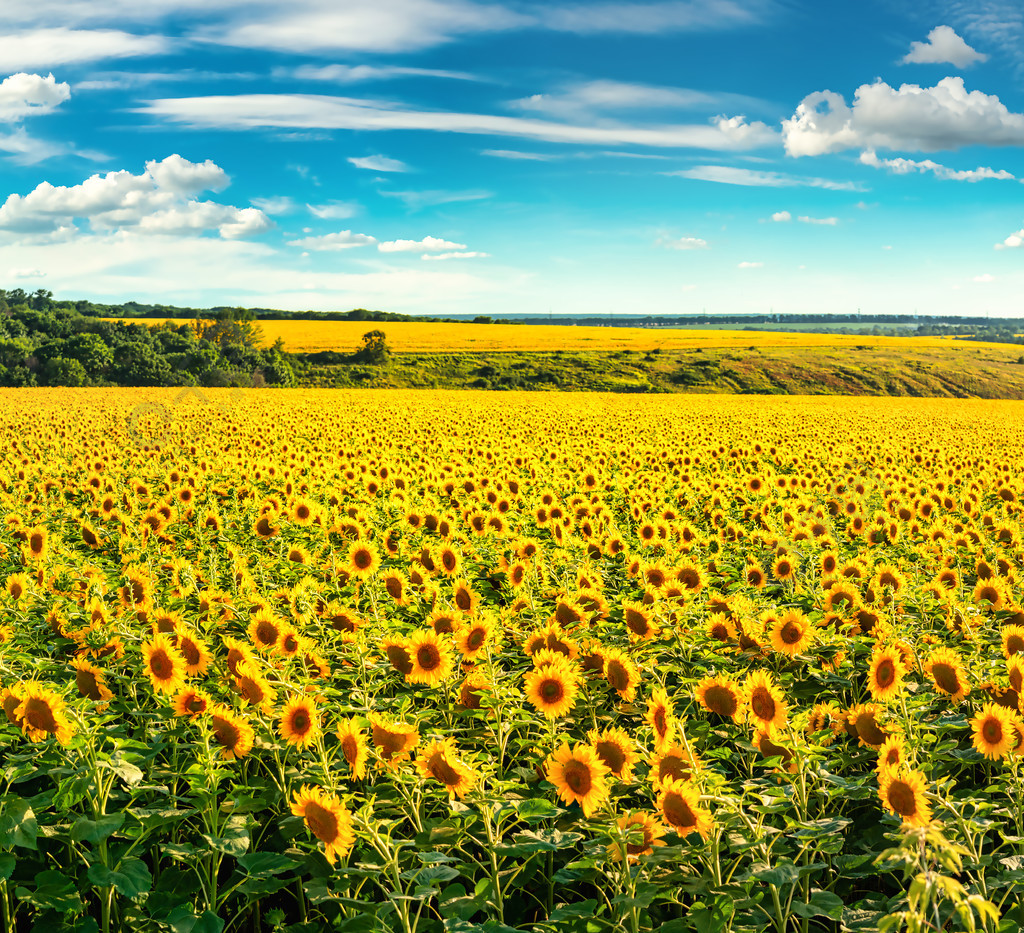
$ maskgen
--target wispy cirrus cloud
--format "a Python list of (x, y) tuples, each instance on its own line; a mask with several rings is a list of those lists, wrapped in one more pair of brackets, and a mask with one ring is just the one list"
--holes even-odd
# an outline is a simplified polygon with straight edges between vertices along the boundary
[(751, 187), (808, 187), (835, 190), (859, 190), (855, 183), (817, 177), (801, 176), (775, 171), (755, 170), (731, 166), (713, 165), (700, 165), (690, 169), (662, 172), (667, 176), (680, 177), (717, 183)]
[(149, 56), (164, 53), (171, 49), (171, 41), (160, 35), (137, 35), (120, 30), (108, 29), (76, 30), (61, 26), (0, 33), (0, 60), (7, 71), (41, 68), (51, 69), (59, 65), (76, 64), (104, 59)]

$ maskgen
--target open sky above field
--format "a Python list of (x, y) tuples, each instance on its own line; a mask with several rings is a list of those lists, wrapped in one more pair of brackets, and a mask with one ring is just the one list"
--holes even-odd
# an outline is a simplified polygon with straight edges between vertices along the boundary
[(274, 0), (37, 0), (0, 7), (0, 287), (51, 290), (57, 297), (330, 310), (360, 307), (433, 314), (811, 312), (1019, 314), (1024, 282), (1024, 7), (1015, 0), (885, 0), (824, 4), (807, 0), (652, 0), (645, 2), (541, 0)]

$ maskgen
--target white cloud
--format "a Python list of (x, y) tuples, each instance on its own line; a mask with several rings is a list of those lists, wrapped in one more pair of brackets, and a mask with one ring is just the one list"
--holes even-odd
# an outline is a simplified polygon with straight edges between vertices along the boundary
[(326, 66), (302, 65), (292, 69), (275, 69), (274, 77), (290, 77), (300, 80), (319, 81), (346, 84), (377, 80), (387, 80), (408, 77), (433, 77), (446, 79), (476, 81), (481, 79), (470, 73), (411, 67), (331, 64)]
[(902, 63), (933, 64), (948, 63), (960, 68), (965, 68), (977, 62), (987, 61), (988, 56), (973, 49), (950, 26), (940, 25), (929, 32), (926, 42), (913, 41), (910, 50), (902, 59)]
[(1024, 228), (1011, 234), (1001, 243), (997, 243), (994, 248), (998, 250), (1009, 248), (1018, 248), (1024, 245)]
[(788, 222), (792, 220), (792, 214), (788, 211), (784, 210), (772, 214), (770, 219), (774, 222)]
[(421, 256), (421, 260), (443, 260), (473, 258), (488, 258), (491, 254), (485, 252), (473, 251), (456, 251), (437, 254), (430, 254), (426, 253)]
[(605, 79), (571, 83), (555, 93), (536, 94), (509, 102), (517, 110), (536, 112), (563, 119), (575, 120), (590, 118), (597, 114), (618, 111), (634, 112), (640, 109), (707, 110), (764, 108), (763, 102), (747, 96), (727, 93), (712, 93), (684, 88), (628, 83)]
[(466, 0), (378, 0), (374, 2), (344, 3), (305, 0), (288, 6), (261, 10), (257, 13), (244, 9), (236, 21), (208, 29), (201, 35), (220, 44), (291, 52), (326, 53), (342, 50), (369, 52), (407, 52), (434, 47), (462, 35), (498, 31), (528, 24), (530, 19), (498, 5), (473, 3)]
[(250, 199), (253, 206), (269, 215), (278, 215), (292, 213), (297, 207), (293, 199), (287, 196), (273, 196), (275, 197), (259, 198), (254, 197)]
[(0, 120), (7, 122), (20, 120), (28, 116), (50, 112), (70, 97), (70, 86), (66, 83), (57, 83), (52, 73), (45, 78), (39, 75), (22, 72), (8, 76), (0, 84)]
[(370, 245), (377, 243), (375, 237), (347, 230), (340, 232), (288, 241), (288, 245), (301, 247), (308, 250), (319, 251), (338, 251)]
[(990, 274), (986, 273), (972, 277), (972, 281), (976, 283), (986, 284), (994, 281), (995, 277)]
[(493, 196), (491, 192), (482, 190), (451, 191), (439, 190), (411, 191), (392, 191), (380, 190), (379, 195), (386, 197), (396, 198), (404, 202), (410, 210), (418, 210), (424, 207), (436, 206), (443, 204), (465, 202), (488, 199)]
[(403, 239), (378, 243), (378, 251), (386, 253), (409, 252), (438, 252), (467, 250), (465, 245), (430, 236), (428, 236), (419, 241)]
[(791, 119), (783, 121), (783, 138), (787, 153), (792, 156), (820, 155), (852, 148), (881, 148), (930, 151), (976, 145), (1003, 146), (1024, 146), (1024, 114), (1010, 112), (997, 96), (977, 91), (967, 91), (961, 77), (945, 77), (931, 89), (905, 83), (898, 90), (881, 81), (857, 88), (851, 109), (841, 95), (826, 90), (806, 96)]
[(307, 204), (307, 209), (315, 216), (321, 219), (346, 219), (355, 215), (360, 210), (359, 205), (352, 202), (330, 201), (320, 205), (315, 205)]
[(0, 33), (0, 61), (5, 69), (10, 71), (42, 67), (49, 68), (59, 65), (73, 64), (103, 59), (155, 55), (167, 51), (169, 44), (165, 37), (154, 35), (137, 35), (112, 29), (79, 30), (59, 26), (51, 28), (41, 28), (15, 33)]
[(45, 278), (47, 273), (39, 268), (15, 268), (7, 270), (7, 279), (23, 280)]
[(66, 187), (43, 182), (25, 196), (11, 194), (0, 208), (0, 230), (43, 235), (76, 230), (75, 220), (85, 220), (94, 232), (132, 229), (139, 232), (164, 235), (215, 231), (229, 239), (254, 235), (270, 228), (270, 220), (258, 209), (237, 207), (192, 199), (202, 190), (223, 188), (229, 182), (226, 173), (211, 161), (192, 163), (175, 154), (161, 161), (147, 161), (145, 172), (136, 176), (125, 170), (93, 175), (78, 185)]
[(764, 263), (759, 261), (754, 262), (750, 261), (741, 261), (737, 266), (737, 268), (742, 269), (747, 269), (760, 268), (764, 266)]
[(981, 167), (971, 170), (955, 170), (930, 160), (911, 160), (903, 158), (880, 159), (873, 150), (866, 150), (860, 154), (860, 162), (875, 168), (884, 168), (895, 174), (923, 173), (930, 172), (940, 179), (974, 182), (986, 179), (1012, 180), (1016, 176), (1005, 170), (997, 170), (987, 167)]
[(407, 164), (399, 160), (380, 155), (374, 155), (366, 157), (351, 157), (346, 160), (358, 168), (379, 172), (406, 172), (410, 170)]
[(705, 239), (694, 237), (687, 237), (673, 238), (663, 237), (658, 239), (657, 245), (670, 249), (687, 251), (688, 250), (699, 250), (708, 249), (709, 245)]
[(689, 169), (661, 173), (668, 176), (681, 177), (719, 183), (755, 187), (811, 187), (835, 190), (858, 190), (857, 186), (851, 182), (836, 182), (828, 179), (794, 175), (773, 171), (767, 171), (717, 165), (702, 165)]
[(197, 128), (216, 127), (240, 130), (269, 127), (298, 129), (415, 130), (529, 138), (561, 143), (742, 150), (777, 142), (776, 132), (760, 121), (748, 123), (744, 117), (716, 117), (706, 125), (694, 124), (637, 126), (604, 121), (590, 125), (484, 114), (414, 110), (395, 103), (344, 97), (280, 94), (245, 94), (241, 95), (159, 99), (147, 101), (140, 112)]
[(767, 4), (726, 0), (664, 0), (664, 2), (634, 3), (602, 3), (559, 6), (552, 4), (538, 11), (541, 23), (549, 29), (583, 34), (606, 33), (656, 34), (671, 31), (707, 31), (751, 25), (760, 21)]
[(838, 218), (834, 217), (817, 218), (809, 216), (798, 216), (797, 220), (802, 223), (817, 225), (836, 226), (839, 222)]
[(551, 161), (560, 157), (553, 154), (547, 154), (500, 149), (486, 149), (481, 151), (481, 154), (486, 156), (514, 160), (537, 161)]

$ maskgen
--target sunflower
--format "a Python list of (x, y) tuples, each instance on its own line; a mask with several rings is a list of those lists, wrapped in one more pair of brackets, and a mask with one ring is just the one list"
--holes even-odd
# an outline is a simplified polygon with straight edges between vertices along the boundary
[(477, 710), (482, 708), (481, 698), (494, 686), (484, 674), (477, 672), (470, 672), (464, 679), (460, 687), (458, 704), (466, 709)]
[(104, 704), (114, 696), (106, 685), (104, 671), (83, 658), (77, 658), (70, 663), (72, 667), (76, 672), (76, 685), (80, 695), (96, 702)]
[(790, 749), (779, 745), (772, 741), (772, 734), (759, 727), (754, 733), (752, 743), (765, 758), (780, 758), (783, 768), (790, 773), (796, 773), (798, 766), (793, 753)]
[(198, 688), (186, 687), (175, 696), (173, 703), (174, 715), (181, 717), (188, 717), (193, 719), (206, 712), (211, 708), (212, 700), (208, 693)]
[(692, 753), (688, 746), (670, 741), (663, 744), (659, 750), (650, 759), (649, 780), (656, 791), (661, 788), (666, 780), (672, 779), (681, 780), (690, 780), (703, 766), (699, 758)]
[(619, 860), (622, 856), (622, 848), (625, 847), (626, 857), (631, 862), (636, 862), (643, 856), (652, 854), (654, 846), (665, 846), (661, 838), (668, 829), (652, 814), (633, 812), (620, 817), (617, 821), (617, 825), (622, 835), (623, 842), (610, 844), (607, 850), (609, 857)]
[(894, 734), (887, 737), (879, 750), (876, 771), (880, 774), (886, 770), (897, 770), (906, 764), (906, 752), (905, 741), (902, 735)]
[(439, 609), (431, 613), (426, 622), (438, 635), (445, 634), (454, 634), (460, 631), (464, 626), (464, 622), (461, 612)]
[(451, 577), (458, 573), (462, 563), (462, 556), (459, 550), (447, 544), (441, 547), (437, 555), (437, 563), (440, 570), (446, 575)]
[(463, 626), (456, 637), (456, 645), (466, 660), (471, 661), (476, 659), (487, 650), (489, 641), (494, 629), (494, 621), (484, 616), (479, 616), (473, 621)]
[(752, 719), (767, 732), (772, 732), (785, 724), (787, 717), (787, 707), (781, 689), (773, 683), (771, 675), (764, 671), (756, 671), (747, 676), (744, 686), (744, 696)]
[(383, 762), (388, 765), (394, 765), (409, 758), (409, 752), (419, 744), (420, 735), (416, 727), (403, 723), (389, 722), (380, 716), (371, 714), (370, 718), (373, 744)]
[(31, 742), (39, 742), (52, 735), (64, 746), (70, 741), (74, 730), (64, 713), (66, 706), (64, 701), (58, 694), (38, 683), (28, 682), (20, 685), (20, 702), (13, 712), (13, 718)]
[(369, 752), (366, 735), (355, 719), (350, 718), (340, 722), (336, 732), (342, 753), (353, 779), (362, 780), (365, 776), (366, 768)]
[(478, 779), (478, 774), (459, 760), (453, 738), (440, 741), (433, 741), (417, 754), (416, 767), (423, 778), (436, 780), (445, 785), (451, 798), (457, 797), (462, 800)]
[(791, 556), (787, 554), (782, 554), (776, 558), (772, 565), (772, 574), (776, 579), (781, 581), (790, 580), (794, 578), (797, 565), (796, 560)]
[(1024, 654), (1024, 627), (1014, 624), (1004, 626), (1001, 633), (1002, 648), (1005, 659), (1008, 659), (1017, 654)]
[(873, 653), (868, 672), (868, 687), (873, 699), (885, 702), (897, 696), (903, 689), (903, 678), (907, 672), (902, 653), (894, 646), (883, 647), (878, 645)]
[(663, 820), (676, 831), (679, 836), (684, 838), (692, 833), (696, 832), (706, 839), (714, 823), (710, 812), (700, 806), (700, 792), (692, 782), (668, 778), (662, 784), (657, 800), (657, 805)]
[(22, 683), (16, 683), (9, 687), (3, 688), (0, 692), (0, 703), (2, 703), (4, 713), (10, 724), (21, 727), (21, 719), (16, 715), (16, 711), (24, 698), (24, 689), (25, 685)]
[(730, 718), (737, 723), (741, 722), (745, 714), (743, 703), (743, 691), (741, 685), (730, 678), (721, 676), (704, 677), (697, 686), (695, 694), (697, 700), (705, 710), (726, 718)]
[(636, 689), (641, 679), (639, 670), (625, 652), (616, 648), (602, 648), (601, 653), (603, 674), (608, 683), (618, 694), (620, 698), (627, 702), (631, 702), (635, 697)]
[(873, 703), (857, 705), (848, 711), (847, 720), (861, 744), (876, 751), (880, 749), (889, 733), (879, 725), (876, 718), (883, 708)]
[(299, 791), (294, 792), (290, 810), (293, 815), (302, 817), (306, 825), (317, 839), (324, 844), (324, 856), (332, 866), (336, 858), (346, 856), (354, 846), (355, 840), (350, 813), (336, 796), (311, 785), (303, 785)]
[(705, 631), (708, 637), (721, 642), (728, 642), (737, 638), (738, 630), (733, 621), (726, 616), (720, 613), (714, 613), (706, 623)]
[(579, 744), (571, 750), (568, 743), (564, 743), (547, 760), (546, 776), (548, 781), (555, 786), (559, 797), (565, 804), (578, 803), (588, 818), (608, 800), (609, 792), (606, 777), (611, 771), (592, 746)]
[(389, 662), (394, 669), (404, 676), (408, 676), (413, 668), (412, 661), (409, 651), (408, 640), (400, 638), (386, 638), (381, 642), (381, 646)]
[(250, 646), (231, 637), (226, 636), (222, 638), (223, 644), (227, 649), (226, 664), (231, 676), (238, 676), (238, 667), (240, 663), (255, 662), (256, 658)]
[(641, 640), (646, 641), (656, 638), (660, 634), (660, 629), (654, 620), (649, 607), (634, 601), (627, 601), (622, 603), (623, 621), (627, 628), (631, 641)]
[(430, 686), (435, 686), (443, 682), (451, 673), (455, 663), (449, 642), (442, 640), (431, 628), (414, 633), (407, 643), (407, 647), (411, 668), (406, 675), (406, 680), (411, 683), (418, 683)]
[(1024, 658), (1020, 657), (1012, 656), (1007, 659), (1007, 671), (1010, 687), (1019, 694), (1024, 694)]
[(292, 501), (288, 514), (292, 521), (302, 526), (307, 526), (312, 523), (316, 516), (316, 507), (310, 502), (301, 498), (297, 498)]
[(278, 722), (278, 730), (285, 742), (298, 748), (304, 748), (316, 741), (320, 734), (320, 716), (315, 701), (309, 697), (296, 696), (288, 701), (281, 712)]
[(270, 652), (276, 648), (280, 639), (282, 628), (282, 623), (275, 619), (269, 611), (262, 610), (255, 612), (247, 629), (247, 633), (254, 646), (262, 652)]
[(25, 539), (21, 549), (27, 561), (38, 561), (44, 559), (49, 549), (49, 533), (44, 527), (36, 526), (25, 530)]
[(828, 734), (819, 743), (824, 746), (830, 745), (835, 738), (844, 734), (846, 718), (836, 704), (829, 702), (816, 704), (812, 709), (807, 724), (806, 731), (808, 736), (828, 730)]
[(303, 640), (297, 629), (290, 625), (286, 625), (281, 631), (281, 635), (276, 648), (277, 653), (284, 657), (289, 659), (295, 657), (303, 647)]
[(1014, 721), (1017, 717), (1011, 711), (996, 703), (991, 702), (984, 704), (981, 710), (970, 722), (972, 729), (972, 741), (975, 749), (989, 759), (993, 760), (1004, 757), (1015, 745)]
[(792, 657), (805, 653), (813, 640), (814, 634), (814, 628), (812, 623), (801, 611), (794, 609), (789, 609), (772, 623), (769, 633), (771, 647), (777, 652)]
[(252, 749), (255, 737), (253, 729), (246, 720), (222, 704), (216, 704), (210, 708), (210, 721), (214, 739), (221, 748), (222, 757), (228, 761), (248, 755)]
[(566, 715), (572, 708), (575, 703), (579, 688), (580, 675), (575, 665), (552, 652), (551, 663), (544, 664), (526, 673), (524, 686), (528, 701), (549, 720)]
[(352, 577), (361, 578), (368, 577), (376, 571), (380, 564), (380, 558), (376, 548), (373, 544), (363, 541), (356, 541), (349, 547), (345, 569)]
[(396, 569), (389, 569), (382, 574), (381, 579), (385, 590), (394, 602), (398, 605), (403, 606), (409, 604), (409, 580), (402, 572)]
[(931, 678), (936, 690), (951, 697), (952, 701), (958, 703), (963, 700), (970, 691), (970, 687), (967, 682), (960, 655), (953, 649), (945, 647), (939, 647), (932, 651), (924, 665), (924, 673)]
[(155, 691), (167, 694), (177, 693), (184, 685), (186, 661), (165, 634), (158, 634), (149, 642), (143, 643), (142, 648), (145, 670)]
[(11, 574), (6, 580), (5, 584), (5, 588), (7, 592), (15, 602), (19, 602), (23, 600), (28, 596), (29, 590), (29, 580), (27, 574), (23, 573)]
[(185, 662), (185, 673), (189, 676), (200, 675), (206, 672), (211, 660), (211, 656), (207, 646), (201, 638), (186, 629), (182, 628), (177, 633), (177, 648)]
[(664, 688), (657, 688), (649, 698), (644, 720), (651, 726), (653, 731), (655, 748), (659, 749), (668, 741), (677, 723), (667, 692)]
[(458, 582), (453, 585), (452, 596), (452, 600), (457, 608), (462, 612), (468, 615), (472, 615), (480, 601), (479, 595), (465, 582)]
[(599, 732), (593, 730), (588, 733), (588, 740), (604, 764), (608, 767), (611, 774), (623, 781), (629, 782), (633, 767), (639, 758), (630, 735), (623, 728), (611, 727)]
[(275, 701), (277, 691), (261, 673), (258, 665), (254, 662), (242, 662), (237, 667), (236, 686), (242, 699), (253, 706), (269, 712)]
[(931, 811), (925, 799), (925, 789), (926, 783), (924, 775), (918, 771), (910, 770), (887, 770), (882, 771), (879, 777), (879, 796), (885, 809), (900, 817), (906, 826), (926, 826), (931, 820)]

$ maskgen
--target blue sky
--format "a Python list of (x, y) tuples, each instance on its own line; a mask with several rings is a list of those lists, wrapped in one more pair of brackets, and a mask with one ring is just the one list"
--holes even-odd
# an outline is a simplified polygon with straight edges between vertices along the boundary
[(1024, 314), (1024, 7), (1016, 0), (909, 0), (828, 4), (806, 0), (652, 0), (648, 2), (425, 0), (37, 0), (0, 6), (0, 287), (51, 290), (57, 297), (332, 310), (366, 307), (413, 313), (576, 313), (811, 312)]

